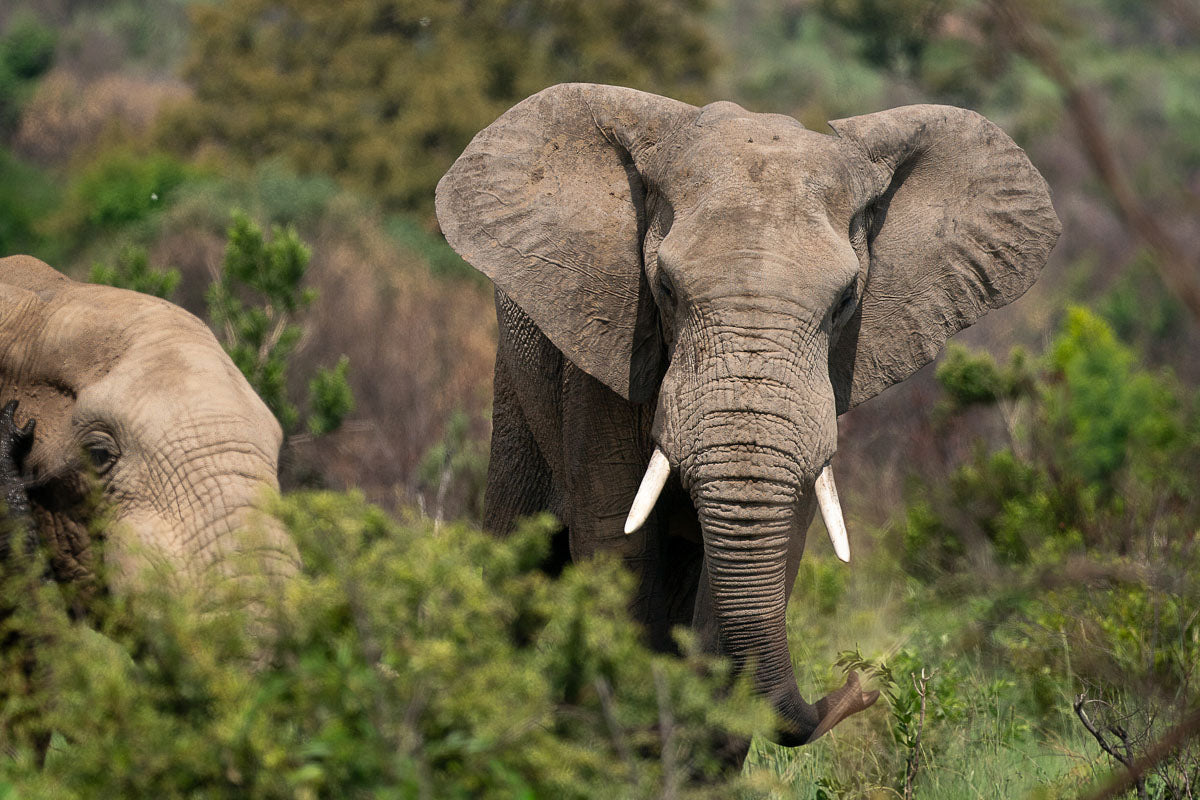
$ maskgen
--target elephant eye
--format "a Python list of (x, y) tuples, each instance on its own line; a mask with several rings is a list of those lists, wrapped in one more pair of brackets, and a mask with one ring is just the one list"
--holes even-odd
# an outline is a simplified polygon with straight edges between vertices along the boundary
[(83, 450), (88, 462), (98, 475), (102, 475), (108, 472), (113, 467), (120, 456), (120, 452), (114, 440), (106, 434), (94, 432), (83, 441)]
[(87, 451), (89, 460), (92, 465), (100, 475), (107, 472), (113, 465), (117, 459), (117, 454), (103, 446), (97, 447), (89, 447)]
[(852, 313), (856, 304), (856, 285), (852, 284), (843, 291), (834, 312), (834, 322), (839, 323), (844, 322), (847, 317)]
[(674, 291), (670, 280), (663, 274), (659, 279), (659, 283), (660, 293), (665, 300), (670, 301), (674, 299)]

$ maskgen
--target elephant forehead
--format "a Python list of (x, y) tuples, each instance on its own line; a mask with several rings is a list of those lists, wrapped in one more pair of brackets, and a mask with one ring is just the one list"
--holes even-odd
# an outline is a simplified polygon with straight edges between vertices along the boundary
[(202, 342), (175, 342), (123, 358), (113, 370), (80, 397), (80, 412), (123, 417), (126, 426), (142, 431), (153, 439), (171, 439), (182, 426), (187, 426), (196, 435), (207, 432), (214, 440), (247, 441), (272, 452), (278, 449), (282, 436), (274, 416), (219, 347)]
[(793, 209), (809, 201), (814, 207), (850, 210), (861, 194), (863, 164), (838, 138), (813, 132), (776, 115), (756, 115), (725, 119), (693, 127), (683, 142), (671, 151), (656, 180), (677, 208), (684, 208), (719, 198), (734, 214), (739, 206), (760, 210), (774, 206)]

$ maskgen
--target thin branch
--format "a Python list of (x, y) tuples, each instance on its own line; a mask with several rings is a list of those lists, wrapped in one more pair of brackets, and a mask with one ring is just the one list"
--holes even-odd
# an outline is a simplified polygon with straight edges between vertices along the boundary
[[(1164, 735), (1138, 759), (1121, 772), (1113, 776), (1109, 783), (1083, 800), (1110, 800), (1119, 796), (1130, 788), (1138, 785), (1147, 773), (1159, 763), (1168, 757), (1189, 739), (1200, 736), (1200, 706), (1187, 714), (1182, 721)], [(1076, 698), (1077, 710), (1081, 702), (1082, 694)]]
[(674, 800), (680, 783), (674, 748), (674, 739), (675, 727), (669, 704), (669, 693), (660, 668), (653, 664), (652, 670), (659, 713), (659, 731), (661, 747), (663, 771), (663, 787), (661, 796), (662, 800)]
[(601, 709), (614, 747), (620, 757), (625, 763), (631, 777), (636, 779), (637, 769), (637, 764), (627, 743), (615, 714), (611, 687), (603, 677), (598, 677), (593, 683), (600, 701)]
[(1196, 319), (1200, 321), (1200, 266), (1174, 238), (1142, 201), (1122, 165), (1122, 161), (1108, 137), (1096, 104), (1091, 94), (1075, 77), (1060, 56), (1060, 51), (1033, 29), (1020, 6), (1012, 0), (989, 0), (994, 19), (1007, 35), (1014, 49), (1038, 67), (1064, 93), (1066, 110), (1075, 127), (1084, 151), (1095, 172), (1107, 188), (1119, 215), (1137, 237), (1143, 240), (1159, 256), (1155, 263), (1164, 283)]
[(906, 800), (912, 800), (915, 780), (919, 766), (920, 741), (926, 714), (927, 684), (932, 675), (927, 676), (923, 667), (919, 679), (915, 674), (911, 675), (914, 688), (920, 698), (920, 713), (915, 737), (909, 753), (905, 779), (904, 796)]

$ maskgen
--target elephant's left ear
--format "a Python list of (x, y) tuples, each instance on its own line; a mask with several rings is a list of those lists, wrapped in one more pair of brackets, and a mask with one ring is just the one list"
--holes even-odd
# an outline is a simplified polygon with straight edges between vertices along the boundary
[(839, 414), (905, 378), (934, 358), (948, 338), (987, 312), (1015, 300), (1030, 287), (1044, 265), (1061, 229), (1046, 182), (1018, 146), (995, 125), (972, 111), (949, 106), (917, 105), (830, 122), (831, 128), (870, 160), (877, 171), (880, 193), (869, 209), (871, 223), (868, 232), (870, 259), (866, 286), (858, 309), (842, 331), (829, 361)]

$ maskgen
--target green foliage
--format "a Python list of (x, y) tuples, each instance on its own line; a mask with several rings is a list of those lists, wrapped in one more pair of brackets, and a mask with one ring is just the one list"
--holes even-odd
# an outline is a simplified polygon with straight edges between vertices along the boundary
[(959, 409), (978, 404), (990, 404), (1002, 400), (1013, 399), (1029, 391), (1032, 367), (1025, 352), (1018, 348), (1011, 352), (1009, 364), (1001, 369), (990, 354), (973, 352), (957, 343), (951, 343), (937, 366), (936, 378), (952, 409)]
[(1117, 492), (1116, 475), (1123, 467), (1136, 471), (1141, 481), (1163, 481), (1173, 468), (1172, 461), (1188, 445), (1179, 387), (1166, 376), (1137, 368), (1134, 352), (1117, 341), (1110, 328), (1100, 318), (1079, 307), (1069, 311), (1064, 332), (1050, 349), (1048, 364), (1053, 382), (1044, 388), (1041, 399), (1047, 425), (1061, 436), (1065, 447), (1058, 463), (1068, 473), (1098, 487), (1101, 494), (1107, 497)]
[[(914, 603), (949, 602), (959, 609), (960, 618), (974, 621), (960, 638), (989, 654), (1013, 688), (996, 690), (1038, 724), (1056, 729), (1077, 726), (1069, 701), (1078, 692), (1088, 690), (1125, 715), (1120, 721), (1139, 748), (1160, 735), (1200, 695), (1193, 676), (1200, 640), (1200, 556), (1195, 537), (1200, 527), (1200, 503), (1194, 476), (1200, 473), (1200, 422), (1195, 397), (1166, 373), (1147, 369), (1101, 317), (1083, 308), (1071, 308), (1053, 342), (1025, 380), (1009, 383), (990, 359), (959, 352), (937, 375), (956, 407), (1005, 402), (1010, 446), (989, 451), (980, 443), (971, 459), (940, 481), (913, 480), (901, 532), (902, 565), (913, 578)], [(1158, 781), (1179, 781), (1184, 772), (1200, 773), (1200, 752), (1192, 750), (1159, 770)], [(1009, 424), (1016, 408), (1024, 422)], [(893, 714), (909, 707), (893, 703)]]
[[(1195, 499), (1194, 475), (1199, 462), (1200, 420), (1188, 409), (1191, 401), (1170, 376), (1140, 368), (1131, 349), (1120, 343), (1104, 320), (1082, 308), (1073, 308), (1034, 376), (1025, 356), (1015, 353), (1008, 369), (1001, 372), (990, 358), (952, 349), (936, 376), (955, 406), (1018, 398), (1028, 405), (1028, 432), (1013, 431), (1018, 449), (977, 450), (970, 462), (958, 467), (936, 486), (917, 480), (911, 489), (903, 535), (904, 562), (913, 574), (926, 579), (964, 565), (964, 561), (1023, 564), (1036, 554), (1040, 560), (1103, 545), (1127, 551), (1141, 535), (1126, 519), (1151, 520), (1162, 504), (1186, 510)], [(1172, 521), (1182, 531), (1200, 522), (1192, 511)]]
[(1096, 306), (1097, 313), (1109, 323), (1118, 339), (1132, 345), (1138, 350), (1148, 351), (1175, 340), (1185, 327), (1186, 313), (1181, 303), (1170, 294), (1158, 276), (1154, 255), (1143, 250), (1130, 264)]
[[(316, 299), (313, 290), (301, 287), (311, 254), (293, 228), (274, 227), (269, 241), (258, 226), (243, 213), (234, 212), (221, 273), (206, 292), (210, 320), (219, 333), (226, 351), (279, 421), (285, 432), (291, 432), (299, 423), (300, 413), (287, 395), (287, 372), (290, 358), (300, 339), (303, 329), (292, 320)], [(309, 383), (309, 430), (317, 435), (335, 430), (353, 408), (353, 399), (347, 380), (348, 360), (343, 357), (334, 369), (319, 371)]]
[(121, 148), (104, 152), (72, 177), (64, 206), (55, 227), (65, 235), (81, 240), (88, 235), (111, 233), (146, 219), (163, 207), (174, 192), (189, 177), (191, 170), (178, 160), (161, 152), (144, 153), (132, 149)]
[(822, 130), (826, 120), (858, 114), (883, 102), (886, 78), (878, 70), (857, 56), (858, 39), (842, 27), (804, 5), (782, 4), (769, 0), (740, 0), (727, 6), (719, 25), (734, 37), (738, 55), (727, 66), (739, 100), (755, 110), (785, 112), (795, 116), (815, 130)]
[(481, 273), (469, 265), (449, 245), (442, 236), (433, 234), (426, 230), (417, 218), (411, 215), (393, 215), (388, 218), (385, 227), (389, 235), (404, 248), (418, 255), (427, 263), (432, 274), (439, 277), (470, 281), (483, 284), (486, 280)]
[(190, 143), (213, 139), (251, 161), (278, 154), (305, 171), (336, 176), (392, 209), (429, 211), (436, 181), (471, 138), (509, 106), (549, 84), (566, 80), (592, 80), (680, 94), (705, 84), (714, 56), (699, 14), (704, 0), (598, 0), (584, 4), (542, 0), (488, 0), (481, 2), (422, 0), (401, 5), (380, 0), (351, 4), (333, 4), (311, 0), (238, 0), (194, 5), (194, 42), (187, 76), (195, 90), (195, 101), (164, 128), (163, 141)]
[(316, 436), (327, 434), (337, 429), (345, 418), (354, 411), (355, 405), (354, 398), (348, 382), (349, 358), (343, 355), (332, 369), (319, 367), (309, 383), (309, 414), (306, 424), (310, 433)]
[(56, 188), (46, 174), (0, 147), (0, 254), (35, 253), (44, 249), (44, 241), (40, 230), (42, 218), (49, 214), (58, 201)]
[(123, 288), (169, 300), (181, 278), (179, 270), (173, 268), (159, 269), (150, 267), (147, 252), (142, 248), (130, 245), (122, 249), (115, 266), (98, 263), (93, 265), (88, 278), (89, 282)]
[(420, 486), (423, 496), (432, 495), (433, 506), (427, 509), (436, 520), (441, 520), (447, 503), (447, 496), (452, 492), (459, 496), (454, 506), (465, 509), (468, 519), (481, 520), (483, 516), (483, 503), (489, 457), (489, 445), (487, 440), (478, 436), (468, 415), (461, 410), (456, 410), (447, 422), (442, 439), (425, 454), (418, 471)]
[(26, 11), (15, 13), (0, 39), (0, 137), (6, 137), (11, 134), (19, 118), (22, 107), (31, 93), (37, 79), (48, 70), (53, 61), (57, 38), (56, 32), (39, 21), (36, 16)]
[(860, 53), (870, 63), (877, 67), (907, 71), (920, 62), (925, 49), (930, 43), (944, 14), (951, 3), (946, 0), (902, 0), (898, 2), (887, 2), (880, 0), (820, 0), (820, 10), (826, 15), (855, 33), (860, 39)]
[[(30, 681), (8, 666), (1, 673), (10, 689), (0, 714), (28, 736), (10, 742), (13, 756), (0, 760), (0, 777), (24, 797), (556, 797), (728, 797), (746, 782), (719, 778), (709, 745), (723, 730), (747, 735), (771, 725), (770, 713), (741, 681), (729, 689), (729, 665), (704, 658), (685, 642), (686, 659), (651, 653), (626, 613), (632, 582), (612, 559), (600, 559), (552, 580), (539, 569), (554, 524), (544, 518), (503, 541), (458, 525), (434, 531), (427, 522), (398, 522), (351, 495), (303, 494), (280, 503), (279, 513), (300, 547), (305, 571), (272, 599), (265, 614), (269, 633), (251, 642), (238, 612), (196, 614), (193, 599), (158, 590), (112, 607), (100, 634), (70, 623), (62, 603), (23, 604), (13, 631), (38, 634), (40, 672)], [(35, 767), (30, 739), (45, 729), (64, 732), (43, 771)], [(716, 781), (705, 787), (688, 782), (700, 776)]]

